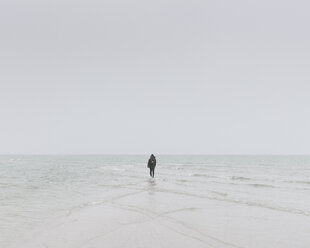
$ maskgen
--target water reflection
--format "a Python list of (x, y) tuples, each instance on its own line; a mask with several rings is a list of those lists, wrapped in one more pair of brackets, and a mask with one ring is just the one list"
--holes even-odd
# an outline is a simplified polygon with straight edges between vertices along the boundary
[(156, 190), (156, 180), (154, 178), (150, 178), (148, 181), (148, 189), (147, 187), (148, 192), (150, 195), (154, 195)]

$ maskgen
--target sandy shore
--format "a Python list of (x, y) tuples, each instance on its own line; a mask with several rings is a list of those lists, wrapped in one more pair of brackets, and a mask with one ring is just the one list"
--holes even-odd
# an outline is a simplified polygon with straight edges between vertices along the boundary
[[(214, 201), (194, 194), (174, 191), (168, 188), (164, 189), (157, 187), (156, 180), (151, 179), (146, 181), (147, 186), (145, 190), (122, 188), (113, 191), (105, 196), (102, 202), (96, 202), (71, 211), (65, 216), (35, 232), (18, 247), (29, 248), (49, 247), (56, 248), (98, 248), (107, 247), (111, 248), (130, 247), (135, 248), (140, 247), (169, 248), (173, 247), (186, 248), (215, 247), (219, 248), (238, 247), (265, 247), (307, 247), (306, 243), (309, 238), (305, 236), (310, 225), (305, 222), (302, 215), (276, 211), (269, 209), (221, 201)], [(298, 235), (301, 239), (293, 239), (293, 235)], [(295, 223), (306, 223), (299, 226)]]

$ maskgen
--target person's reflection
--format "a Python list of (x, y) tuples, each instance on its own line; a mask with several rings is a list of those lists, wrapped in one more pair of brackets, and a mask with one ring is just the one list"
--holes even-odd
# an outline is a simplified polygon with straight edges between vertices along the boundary
[(151, 178), (151, 179), (148, 180), (148, 193), (152, 195), (155, 193), (156, 189), (156, 182), (155, 180)]

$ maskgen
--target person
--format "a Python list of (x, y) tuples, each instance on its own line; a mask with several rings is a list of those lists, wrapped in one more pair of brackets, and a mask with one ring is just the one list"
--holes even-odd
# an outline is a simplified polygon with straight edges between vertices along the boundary
[(154, 178), (154, 172), (156, 165), (156, 159), (154, 155), (152, 153), (148, 161), (148, 166), (147, 166), (150, 170), (150, 176)]

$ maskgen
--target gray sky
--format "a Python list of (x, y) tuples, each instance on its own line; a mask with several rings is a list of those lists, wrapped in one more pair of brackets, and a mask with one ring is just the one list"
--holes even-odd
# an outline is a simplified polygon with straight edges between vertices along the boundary
[(172, 154), (310, 154), (310, 31), (309, 1), (266, 0), (254, 1), (245, 0), (187, 1), (159, 0), (155, 1), (139, 0), (0, 0), (0, 153), (72, 153), (123, 154), (159, 153)]

